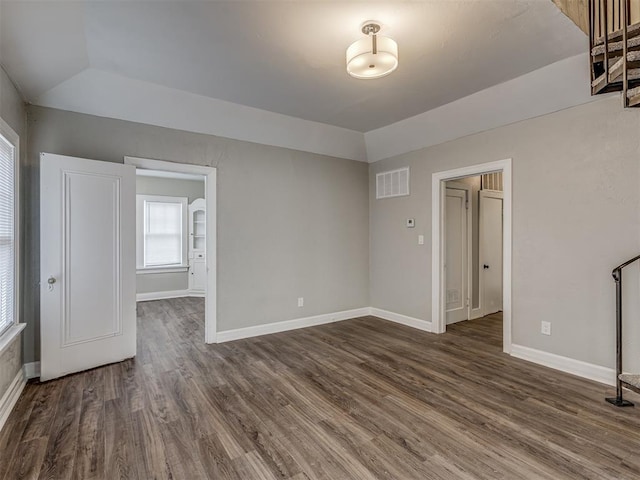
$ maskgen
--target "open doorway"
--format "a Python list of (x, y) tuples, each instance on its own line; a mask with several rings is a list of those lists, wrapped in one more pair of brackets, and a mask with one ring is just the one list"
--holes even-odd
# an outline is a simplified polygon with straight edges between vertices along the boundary
[(136, 169), (136, 247), (137, 301), (143, 301), (191, 297), (205, 297), (205, 280), (206, 272), (202, 267), (206, 260), (206, 241), (205, 222), (206, 208), (204, 176), (191, 174), (141, 169)]
[(448, 325), (464, 321), (490, 317), (494, 324), (501, 322), (503, 351), (510, 353), (511, 345), (511, 160), (504, 160), (475, 166), (435, 173), (432, 178), (433, 207), (432, 238), (433, 256), (432, 329), (434, 333), (444, 333)]
[(502, 171), (445, 181), (444, 232), (443, 236), (444, 252), (445, 306), (446, 326), (470, 320), (477, 320), (473, 328), (469, 327), (458, 329), (462, 332), (475, 332), (478, 328), (488, 331), (494, 330), (502, 332), (502, 301), (503, 297), (502, 270), (503, 200)]
[(136, 275), (137, 302), (163, 301), (168, 310), (204, 317), (205, 343), (217, 342), (216, 316), (216, 205), (215, 200), (216, 172), (215, 168), (131, 157), (125, 157), (125, 163), (136, 167)]

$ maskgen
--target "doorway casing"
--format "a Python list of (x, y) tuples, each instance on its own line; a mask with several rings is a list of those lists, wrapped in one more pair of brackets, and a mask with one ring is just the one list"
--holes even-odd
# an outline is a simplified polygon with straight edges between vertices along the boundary
[(135, 166), (137, 169), (156, 170), (171, 172), (193, 174), (205, 176), (206, 224), (206, 266), (207, 270), (205, 303), (205, 343), (217, 343), (217, 278), (216, 221), (216, 180), (217, 170), (213, 167), (203, 166), (173, 162), (126, 156), (123, 163)]
[(511, 294), (512, 254), (512, 159), (501, 160), (439, 172), (432, 173), (432, 323), (432, 333), (442, 333), (446, 332), (444, 260), (444, 212), (446, 187), (444, 182), (466, 177), (501, 171), (503, 175), (503, 318), (503, 352), (511, 354), (511, 346), (512, 299)]

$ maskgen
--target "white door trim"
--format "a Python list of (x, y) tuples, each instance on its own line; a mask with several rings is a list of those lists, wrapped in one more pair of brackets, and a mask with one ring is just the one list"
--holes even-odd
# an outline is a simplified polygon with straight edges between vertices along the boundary
[(134, 157), (124, 156), (124, 163), (143, 169), (203, 175), (205, 179), (206, 223), (206, 254), (207, 274), (205, 321), (205, 343), (217, 343), (217, 254), (216, 243), (217, 215), (216, 202), (217, 168), (204, 166)]
[(503, 204), (504, 225), (503, 240), (503, 352), (511, 353), (511, 341), (512, 303), (511, 292), (512, 252), (512, 159), (506, 159), (497, 161), (434, 173), (432, 175), (432, 322), (433, 333), (444, 333), (446, 329), (446, 318), (444, 312), (445, 301), (443, 288), (444, 282), (443, 259), (444, 248), (442, 237), (444, 231), (443, 214), (445, 190), (444, 181), (498, 171), (503, 171), (503, 191), (504, 195)]

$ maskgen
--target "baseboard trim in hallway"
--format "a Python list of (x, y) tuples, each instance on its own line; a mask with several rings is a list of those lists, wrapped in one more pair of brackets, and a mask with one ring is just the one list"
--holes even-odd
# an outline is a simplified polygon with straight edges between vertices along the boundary
[(428, 332), (432, 332), (432, 323), (429, 321), (419, 319), (388, 311), (373, 307), (370, 307), (370, 315), (386, 320)]
[(26, 384), (26, 380), (23, 374), (22, 368), (17, 374), (11, 383), (0, 401), (0, 431), (4, 427), (5, 423), (18, 400)]
[(608, 385), (615, 385), (615, 373), (614, 369), (593, 364), (543, 351), (520, 345), (512, 344), (511, 356), (557, 370)]
[(190, 290), (177, 290), (175, 291), (164, 291), (160, 292), (140, 293), (136, 293), (136, 302), (159, 300), (185, 297), (191, 296)]
[(369, 315), (371, 309), (367, 307), (357, 309), (318, 315), (261, 325), (217, 332), (217, 343), (222, 343), (230, 341), (293, 330), (336, 322)]
[(40, 362), (39, 361), (35, 362), (32, 362), (24, 364), (23, 369), (24, 376), (27, 380), (40, 377)]
[(295, 319), (256, 326), (218, 332), (217, 337), (218, 343), (220, 343), (263, 335), (287, 331), (346, 320), (371, 315), (386, 320), (428, 332), (431, 332), (431, 322), (380, 309), (371, 307), (362, 307), (362, 308)]

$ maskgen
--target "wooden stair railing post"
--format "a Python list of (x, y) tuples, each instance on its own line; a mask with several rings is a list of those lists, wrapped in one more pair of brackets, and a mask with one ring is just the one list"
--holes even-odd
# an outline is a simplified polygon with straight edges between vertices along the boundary
[(596, 77), (593, 65), (593, 58), (592, 54), (594, 45), (595, 33), (595, 1), (591, 0), (589, 2), (589, 47), (590, 69), (590, 80), (591, 90), (593, 95), (593, 83)]
[(608, 34), (609, 29), (608, 24), (608, 0), (601, 0), (603, 3), (603, 22), (600, 23), (604, 25), (603, 33), (604, 45), (604, 61), (605, 77), (608, 82), (609, 76), (609, 57)]

